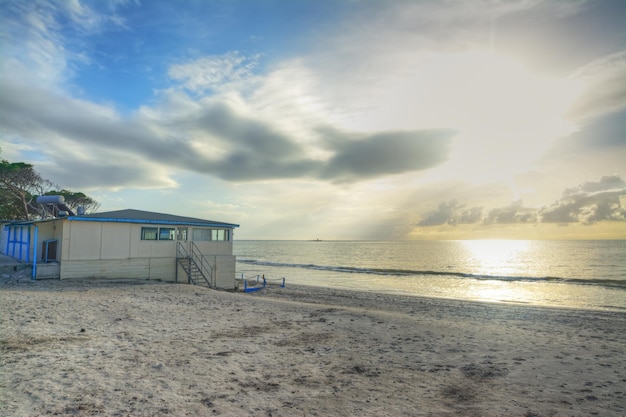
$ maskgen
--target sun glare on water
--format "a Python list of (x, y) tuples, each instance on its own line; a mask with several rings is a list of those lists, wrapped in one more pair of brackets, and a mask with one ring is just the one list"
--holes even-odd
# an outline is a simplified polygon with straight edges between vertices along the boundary
[(502, 277), (506, 276), (519, 275), (519, 263), (523, 254), (530, 248), (530, 241), (524, 240), (475, 240), (471, 241), (463, 241), (463, 245), (467, 253), (468, 261), (472, 266), (475, 275), (496, 276)]
[(502, 301), (525, 302), (533, 301), (533, 295), (525, 287), (523, 283), (512, 281), (502, 280), (502, 278), (519, 276), (522, 268), (524, 253), (530, 249), (530, 241), (520, 240), (477, 240), (473, 241), (464, 241), (463, 246), (466, 251), (467, 261), (471, 266), (474, 275), (486, 277), (494, 277), (494, 280), (486, 279), (467, 281), (466, 295), (470, 298), (485, 301)]

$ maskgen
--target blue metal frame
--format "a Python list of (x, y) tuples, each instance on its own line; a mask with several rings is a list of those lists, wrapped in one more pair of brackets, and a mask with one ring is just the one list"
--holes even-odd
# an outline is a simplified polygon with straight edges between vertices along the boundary
[[(243, 280), (244, 287), (243, 291), (246, 292), (251, 292), (258, 291), (267, 287), (267, 280), (263, 274), (262, 276), (258, 275), (256, 277), (256, 282), (259, 283), (261, 278), (263, 285), (260, 287), (257, 286), (248, 288), (248, 280), (244, 278), (243, 272), (241, 275), (242, 282)], [(281, 281), (280, 287), (284, 289), (286, 284), (285, 281), (285, 277), (284, 277), (280, 279), (276, 279), (273, 281)]]
[(7, 241), (5, 251), (4, 253), (8, 255), (9, 245), (10, 232), (11, 228), (7, 225), (6, 225), (2, 228), (6, 231), (7, 235)]
[[(8, 231), (6, 253), (7, 255), (22, 261), (30, 262), (31, 232), (31, 225), (26, 225), (21, 224), (17, 225), (7, 225)], [(19, 229), (19, 235), (17, 234)]]
[(36, 225), (35, 224), (34, 237), (33, 259), (32, 277), (32, 280), (34, 281), (36, 280), (37, 262), (37, 252), (38, 232), (38, 226)]

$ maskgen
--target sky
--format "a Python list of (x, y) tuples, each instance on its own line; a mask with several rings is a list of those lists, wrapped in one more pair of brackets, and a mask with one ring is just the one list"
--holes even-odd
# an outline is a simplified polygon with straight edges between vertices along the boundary
[(131, 208), (240, 224), (235, 239), (626, 239), (626, 2), (622, 0), (298, 0), (57, 0), (0, 0), (0, 146), (4, 160), (30, 162), (41, 175), (66, 189), (83, 192), (100, 202), (100, 212)]

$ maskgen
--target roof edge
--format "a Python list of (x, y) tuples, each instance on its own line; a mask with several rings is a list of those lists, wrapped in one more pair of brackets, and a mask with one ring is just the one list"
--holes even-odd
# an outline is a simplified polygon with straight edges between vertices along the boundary
[(86, 221), (99, 222), (122, 223), (148, 224), (167, 225), (178, 225), (207, 227), (209, 226), (231, 228), (237, 228), (241, 225), (221, 222), (197, 222), (175, 221), (159, 220), (137, 219), (113, 218), (81, 217), (83, 216), (69, 216), (64, 218), (71, 221)]

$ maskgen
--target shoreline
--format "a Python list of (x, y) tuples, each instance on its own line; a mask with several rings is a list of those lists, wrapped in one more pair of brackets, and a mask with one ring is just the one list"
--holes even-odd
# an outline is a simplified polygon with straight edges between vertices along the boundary
[[(291, 276), (287, 282), (290, 287), (299, 286), (341, 289), (349, 291), (375, 292), (393, 295), (491, 303), (517, 305), (525, 305), (550, 308), (561, 308), (579, 310), (626, 312), (626, 288), (622, 286), (611, 286), (591, 285), (574, 280), (555, 282), (549, 280), (538, 282), (528, 282), (524, 280), (503, 281), (494, 283), (486, 279), (475, 280), (471, 278), (459, 280), (460, 286), (454, 286), (454, 281), (433, 283), (429, 281), (422, 283), (426, 286), (418, 286), (416, 281), (408, 280), (409, 288), (405, 288), (399, 281), (384, 282), (374, 279), (366, 273), (364, 278), (358, 274), (356, 281), (362, 278), (368, 285), (353, 285), (354, 280), (346, 281), (331, 274), (333, 279), (319, 271), (312, 271), (309, 277), (314, 277), (320, 282), (312, 282), (299, 276)], [(275, 276), (284, 276), (282, 273)]]
[(412, 416), (552, 416), (623, 415), (626, 411), (626, 314), (619, 312), (431, 298), (300, 285), (274, 286), (252, 293), (223, 292), (187, 285), (134, 280), (116, 281), (79, 280), (22, 282), (0, 285), (0, 364), (2, 368), (0, 413), (7, 416), (64, 415), (195, 415), (334, 416), (345, 415)]
[[(515, 307), (534, 309), (559, 310), (570, 311), (575, 312), (580, 311), (594, 313), (607, 313), (626, 314), (626, 308), (616, 307), (615, 306), (598, 308), (574, 306), (552, 305), (533, 304), (529, 302), (506, 300), (485, 300), (439, 297), (415, 294), (407, 292), (393, 291), (381, 291), (377, 289), (356, 289), (297, 283), (298, 284), (287, 284), (286, 290), (273, 285), (268, 286), (269, 291), (264, 293), (262, 289), (257, 293), (252, 291), (249, 295), (278, 299), (284, 298), (301, 297), (296, 294), (306, 293), (308, 297), (315, 294), (317, 289), (321, 289), (322, 297), (341, 292), (350, 293), (369, 294), (373, 297), (357, 297), (362, 298), (376, 299), (376, 295), (392, 297), (397, 297), (399, 299), (430, 301), (443, 304), (447, 303), (464, 305), (473, 304), (497, 307), (502, 306)], [(315, 298), (309, 298), (309, 302)], [(339, 299), (343, 298), (340, 294)]]

